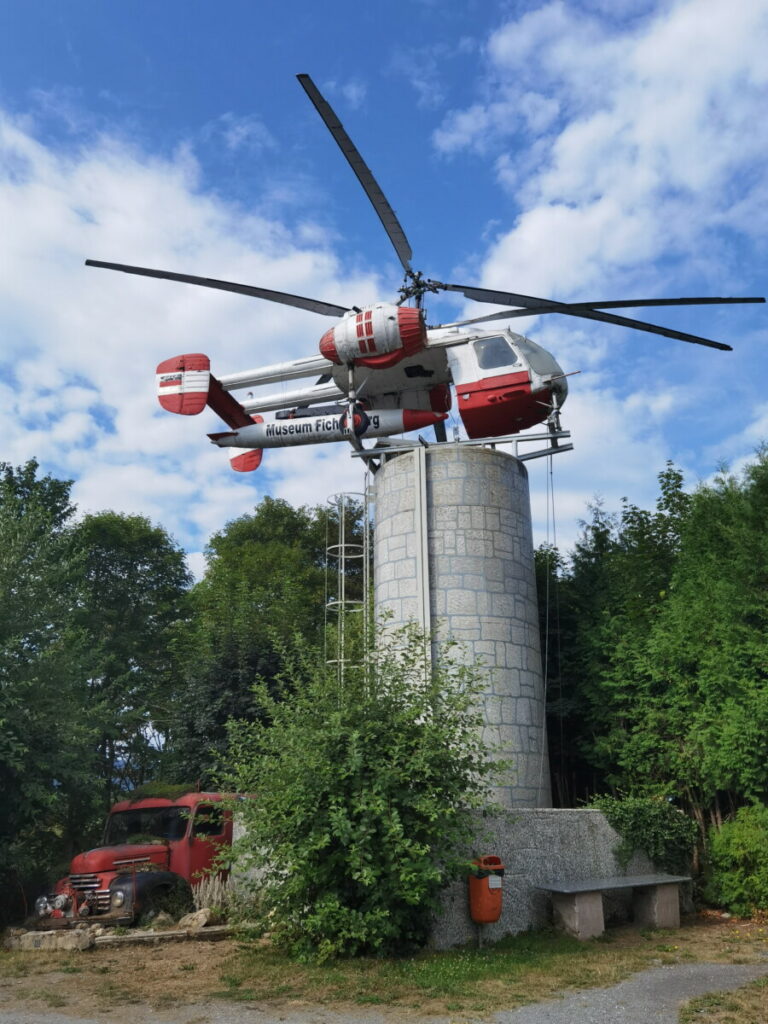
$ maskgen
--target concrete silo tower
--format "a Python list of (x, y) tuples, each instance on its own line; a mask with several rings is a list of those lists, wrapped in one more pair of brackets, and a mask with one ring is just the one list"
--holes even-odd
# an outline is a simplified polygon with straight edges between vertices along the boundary
[(374, 596), (376, 614), (388, 613), (391, 625), (415, 621), (441, 638), (453, 637), (464, 644), (468, 659), (481, 659), (489, 675), (483, 704), (484, 736), (512, 766), (496, 787), (495, 798), (504, 807), (551, 807), (545, 724), (545, 708), (527, 469), (519, 458), (488, 447), (446, 444), (413, 447), (385, 460), (375, 477)]

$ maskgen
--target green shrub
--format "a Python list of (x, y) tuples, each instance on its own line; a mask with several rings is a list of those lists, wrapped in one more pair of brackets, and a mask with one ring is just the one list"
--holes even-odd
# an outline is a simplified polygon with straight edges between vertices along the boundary
[(662, 798), (631, 797), (621, 798), (605, 796), (594, 799), (591, 805), (603, 811), (609, 823), (619, 834), (621, 841), (614, 853), (619, 864), (624, 870), (635, 850), (643, 851), (657, 866), (673, 873), (686, 873), (690, 868), (692, 852), (697, 836), (697, 825), (681, 811)]
[(719, 830), (712, 829), (709, 834), (709, 849), (708, 880), (704, 890), (706, 898), (713, 903), (741, 915), (749, 914), (755, 909), (768, 909), (768, 807), (760, 804), (741, 808), (734, 819), (723, 824)]
[(468, 809), (483, 806), (488, 775), (493, 771), (480, 738), (479, 671), (458, 664), (446, 650), (437, 670), (425, 672), (425, 639), (410, 628), (391, 632), (361, 668), (348, 670), (342, 684), (317, 650), (284, 652), (288, 669), (279, 701), (261, 687), (256, 692), (265, 720), (230, 724), (230, 770), (222, 785), (255, 798), (237, 805), (247, 833), (234, 850), (243, 866), (263, 870), (263, 907), (276, 942), (300, 958), (322, 960), (341, 955), (405, 953), (425, 943), (442, 888), (453, 878), (468, 871), (474, 820)]

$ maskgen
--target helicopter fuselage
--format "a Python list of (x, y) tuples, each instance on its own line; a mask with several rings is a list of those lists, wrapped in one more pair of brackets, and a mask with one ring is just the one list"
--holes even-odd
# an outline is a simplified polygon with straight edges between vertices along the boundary
[[(726, 351), (729, 345), (678, 330), (616, 314), (608, 310), (642, 307), (765, 302), (761, 297), (704, 297), (565, 302), (504, 290), (432, 280), (411, 265), (412, 249), (392, 207), (339, 119), (308, 74), (297, 78), (351, 167), (376, 212), (404, 271), (399, 302), (377, 303), (361, 308), (256, 286), (171, 271), (87, 259), (87, 265), (246, 295), (340, 319), (321, 338), (317, 355), (217, 378), (211, 375), (208, 357), (197, 352), (165, 360), (156, 368), (159, 403), (168, 411), (193, 416), (208, 405), (231, 429), (211, 437), (220, 447), (254, 447), (230, 460), (237, 471), (255, 470), (261, 460), (260, 447), (348, 440), (359, 450), (364, 436), (385, 436), (433, 424), (437, 441), (448, 439), (443, 422), (453, 405), (453, 387), (458, 414), (470, 439), (506, 437), (546, 421), (551, 432), (558, 429), (559, 410), (568, 394), (565, 374), (553, 356), (531, 340), (508, 329), (474, 331), (477, 323), (553, 314), (605, 323)], [(427, 327), (422, 306), (427, 293), (457, 293), (472, 301), (511, 308), (434, 328)], [(229, 392), (248, 387), (261, 387), (277, 383), (283, 390), (238, 401)], [(313, 426), (305, 410), (335, 402), (340, 408), (328, 418), (319, 413)], [(302, 424), (264, 424), (261, 412), (282, 412), (282, 419), (304, 419)], [(285, 383), (319, 376), (314, 385), (288, 390)]]

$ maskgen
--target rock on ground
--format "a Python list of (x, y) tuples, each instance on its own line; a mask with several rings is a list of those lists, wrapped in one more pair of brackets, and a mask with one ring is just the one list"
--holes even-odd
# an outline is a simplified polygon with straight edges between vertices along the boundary
[(176, 927), (181, 930), (197, 930), (206, 926), (212, 922), (215, 915), (211, 908), (205, 907), (195, 911), (191, 912), (183, 916), (178, 922)]
[(17, 935), (7, 935), (3, 947), (10, 951), (80, 951), (90, 948), (94, 943), (94, 937), (89, 928), (70, 930), (28, 931)]

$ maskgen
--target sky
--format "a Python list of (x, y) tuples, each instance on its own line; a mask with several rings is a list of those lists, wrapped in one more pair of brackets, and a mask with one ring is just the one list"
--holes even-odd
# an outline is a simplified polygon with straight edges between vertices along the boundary
[[(111, 509), (145, 516), (169, 530), (199, 573), (208, 537), (268, 495), (315, 506), (339, 490), (362, 491), (362, 470), (343, 444), (267, 452), (258, 472), (237, 475), (204, 435), (220, 423), (209, 411), (195, 419), (164, 414), (155, 400), (155, 364), (181, 352), (206, 352), (220, 374), (313, 354), (329, 318), (241, 296), (87, 268), (85, 258), (142, 265), (248, 283), (352, 306), (395, 297), (400, 267), (370, 205), (294, 76), (308, 72), (326, 95), (391, 201), (414, 249), (414, 265), (434, 278), (572, 301), (693, 295), (758, 296), (768, 293), (768, 0), (598, 0), (531, 2), (396, 0), (380, 4), (175, 0), (111, 3), (89, 0), (5, 0), (0, 9), (0, 459), (15, 466), (35, 456), (43, 471), (71, 480), (80, 513)], [(591, 500), (615, 510), (623, 497), (649, 508), (657, 497), (657, 475), (672, 459), (693, 488), (725, 463), (737, 472), (768, 437), (768, 305), (638, 310), (636, 316), (734, 345), (728, 353), (558, 315), (514, 321), (512, 326), (548, 348), (572, 377), (563, 416), (575, 451), (528, 463), (536, 539), (572, 546)], [(481, 311), (455, 294), (428, 301), (429, 322), (444, 322)]]

